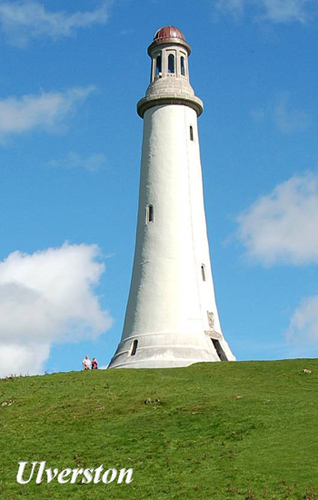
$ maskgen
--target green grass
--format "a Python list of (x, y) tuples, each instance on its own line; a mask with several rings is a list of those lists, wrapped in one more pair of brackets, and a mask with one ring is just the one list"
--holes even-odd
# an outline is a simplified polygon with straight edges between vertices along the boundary
[[(101, 499), (149, 500), (175, 499), (318, 499), (318, 359), (269, 362), (207, 363), (180, 369), (150, 370), (118, 370), (64, 373), (33, 377), (19, 377), (0, 380), (0, 495), (2, 500), (31, 499)], [(81, 467), (134, 468), (133, 482), (129, 484), (60, 484), (55, 481), (38, 485), (33, 481), (26, 485), (19, 485), (16, 481), (19, 461), (46, 461), (47, 467), (63, 469)], [(145, 404), (147, 397), (154, 402)], [(303, 369), (309, 369), (312, 373), (304, 373)], [(1, 405), (12, 400), (12, 405)]]

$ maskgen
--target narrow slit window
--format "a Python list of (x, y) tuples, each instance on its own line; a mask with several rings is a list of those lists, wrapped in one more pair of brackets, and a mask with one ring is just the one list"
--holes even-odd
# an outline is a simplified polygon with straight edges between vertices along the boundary
[(194, 141), (194, 135), (193, 128), (194, 127), (190, 126), (190, 140), (193, 141)]
[(185, 60), (183, 56), (182, 55), (180, 60), (181, 70), (181, 75), (184, 76), (185, 76)]
[(146, 223), (152, 223), (154, 220), (154, 209), (153, 205), (149, 204), (146, 208)]
[(136, 338), (133, 342), (131, 349), (131, 351), (130, 355), (133, 356), (135, 355), (137, 350), (138, 345), (138, 341)]
[(175, 73), (175, 61), (173, 53), (168, 56), (168, 73)]
[(158, 55), (156, 58), (156, 66), (155, 75), (158, 76), (161, 74), (162, 70), (162, 59), (161, 55)]
[(201, 271), (202, 279), (205, 283), (206, 280), (206, 277), (205, 266), (203, 263), (201, 266)]

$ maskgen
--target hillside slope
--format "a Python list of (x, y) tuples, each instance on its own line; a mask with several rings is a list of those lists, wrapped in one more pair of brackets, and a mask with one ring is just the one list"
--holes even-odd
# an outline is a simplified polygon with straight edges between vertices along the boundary
[[(1, 430), (0, 495), (2, 500), (32, 499), (123, 499), (127, 500), (196, 499), (318, 499), (318, 359), (269, 362), (205, 363), (182, 369), (150, 370), (118, 370), (64, 373), (33, 377), (19, 377), (0, 380), (0, 426)], [(34, 477), (28, 484), (17, 484), (18, 461), (46, 461), (46, 466), (53, 469), (96, 468), (103, 464), (104, 469), (133, 468), (133, 481), (129, 484), (82, 483), (80, 478), (73, 484), (59, 484), (56, 479), (36, 485)]]

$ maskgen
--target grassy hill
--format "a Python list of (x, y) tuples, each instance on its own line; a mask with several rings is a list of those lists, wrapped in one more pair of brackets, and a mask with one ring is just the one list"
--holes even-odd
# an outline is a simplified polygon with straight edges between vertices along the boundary
[[(146, 500), (177, 499), (318, 499), (318, 359), (269, 362), (252, 362), (200, 364), (181, 369), (151, 370), (119, 370), (63, 373), (42, 376), (8, 378), (0, 380), (0, 498), (6, 500), (104, 499)], [(95, 468), (103, 464), (105, 468), (133, 468), (133, 482), (126, 484), (109, 483), (84, 484), (79, 480), (74, 484), (60, 484), (55, 480), (37, 485), (34, 480), (24, 486), (16, 482), (19, 461), (46, 461), (46, 467), (62, 469), (82, 467)]]

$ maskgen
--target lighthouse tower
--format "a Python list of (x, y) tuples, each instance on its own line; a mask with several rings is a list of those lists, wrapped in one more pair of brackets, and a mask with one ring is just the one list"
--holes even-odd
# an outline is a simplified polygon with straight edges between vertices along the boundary
[(145, 96), (138, 102), (137, 110), (144, 123), (137, 231), (133, 272), (122, 337), (116, 352), (111, 361), (109, 368), (159, 368), (187, 366), (193, 363), (236, 360), (223, 336), (215, 300), (205, 216), (197, 120), (203, 110), (203, 104), (190, 85), (188, 59), (190, 48), (181, 31), (173, 26), (167, 26), (157, 31), (148, 50), (151, 61), (151, 80)]

